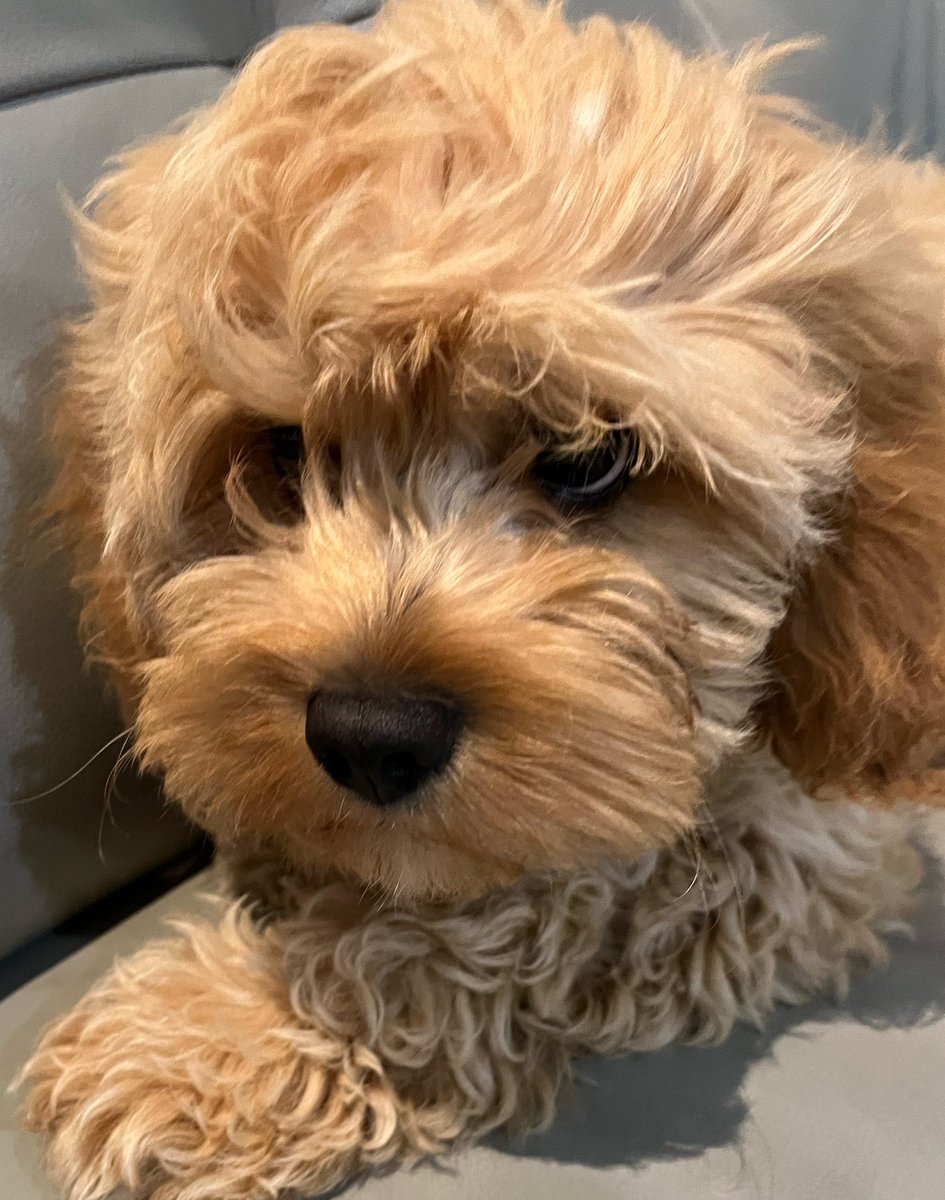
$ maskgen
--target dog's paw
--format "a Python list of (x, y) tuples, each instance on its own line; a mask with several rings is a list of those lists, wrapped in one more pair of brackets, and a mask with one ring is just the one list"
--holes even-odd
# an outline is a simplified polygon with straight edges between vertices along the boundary
[(118, 1192), (158, 1200), (266, 1200), (290, 1188), (325, 1189), (359, 1168), (382, 1127), (386, 1132), (388, 1158), (396, 1147), (397, 1102), (371, 1055), (300, 1023), (286, 1001), (284, 981), (260, 957), (225, 954), (216, 931), (192, 935), (188, 940), (151, 947), (121, 967), (48, 1032), (22, 1075), (31, 1088), (26, 1109), (27, 1125), (49, 1136), (49, 1170), (70, 1200), (104, 1200)]
[(71, 1200), (103, 1200), (123, 1188), (135, 1196), (180, 1196), (169, 1185), (174, 1178), (184, 1184), (190, 1164), (210, 1149), (205, 1113), (208, 1097), (199, 1093), (196, 1086), (188, 1087), (178, 1071), (160, 1070), (160, 1038), (156, 1038), (153, 1052), (142, 1055), (140, 1041), (125, 1024), (125, 1014), (85, 1004), (58, 1023), (45, 1037), (24, 1073), (31, 1086), (25, 1113), (26, 1126), (49, 1137), (48, 1164), (50, 1173)]

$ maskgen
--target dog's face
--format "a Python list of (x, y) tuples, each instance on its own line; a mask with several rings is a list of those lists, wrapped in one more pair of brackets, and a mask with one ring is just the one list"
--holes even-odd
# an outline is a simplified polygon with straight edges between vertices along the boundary
[(825, 500), (852, 477), (849, 373), (824, 330), (839, 329), (836, 299), (809, 282), (835, 267), (823, 243), (850, 215), (854, 171), (823, 162), (750, 90), (751, 69), (684, 61), (647, 29), (621, 37), (604, 23), (576, 35), (559, 19), (510, 2), (495, 10), (420, 2), (398, 8), (374, 34), (305, 29), (273, 42), (206, 117), (136, 155), (103, 189), (86, 244), (97, 307), (76, 335), (59, 436), (66, 448), (65, 501), (78, 519), (93, 647), (112, 664), (137, 723), (140, 752), (193, 817), (227, 843), (266, 844), (302, 870), (337, 869), (403, 898), (475, 894), (531, 870), (571, 868), (610, 856), (630, 857), (683, 834), (697, 819), (707, 776), (747, 738), (768, 673), (764, 654), (821, 539)]

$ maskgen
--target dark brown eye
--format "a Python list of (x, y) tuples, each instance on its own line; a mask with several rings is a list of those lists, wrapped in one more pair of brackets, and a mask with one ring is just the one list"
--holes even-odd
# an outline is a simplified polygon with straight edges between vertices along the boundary
[(584, 510), (600, 507), (614, 501), (639, 470), (642, 454), (639, 438), (632, 430), (620, 430), (612, 433), (591, 450), (577, 454), (561, 448), (550, 448), (539, 453), (532, 464), (533, 478), (560, 508), (572, 510)]
[(300, 480), (305, 460), (305, 447), (302, 429), (298, 426), (275, 426), (267, 430), (270, 452), (273, 464), (280, 477), (289, 482), (296, 483)]

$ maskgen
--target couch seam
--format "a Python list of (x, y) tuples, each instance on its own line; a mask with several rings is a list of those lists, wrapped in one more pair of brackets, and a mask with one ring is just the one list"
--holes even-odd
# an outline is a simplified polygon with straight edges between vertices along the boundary
[(181, 60), (138, 67), (132, 67), (110, 71), (94, 72), (59, 82), (55, 82), (21, 91), (4, 92), (0, 85), (0, 111), (16, 104), (37, 100), (48, 95), (54, 95), (102, 83), (168, 72), (215, 67), (232, 71), (246, 56), (242, 55), (236, 58), (199, 60)]

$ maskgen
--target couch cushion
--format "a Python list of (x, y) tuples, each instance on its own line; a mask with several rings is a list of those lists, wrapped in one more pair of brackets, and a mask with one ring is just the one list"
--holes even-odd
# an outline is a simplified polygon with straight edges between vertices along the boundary
[(351, 22), (369, 16), (378, 6), (370, 0), (231, 0), (11, 0), (0, 0), (0, 101), (30, 95), (44, 90), (141, 71), (211, 64), (233, 65), (245, 57), (257, 42), (283, 25), (319, 21)]
[(0, 99), (14, 98), (49, 89), (138, 71), (213, 63), (234, 63), (244, 56), (260, 36), (269, 32), (271, 24), (262, 22), (253, 0), (122, 0), (113, 3), (91, 0), (0, 0), (0, 18), (3, 34), (0, 40)]

